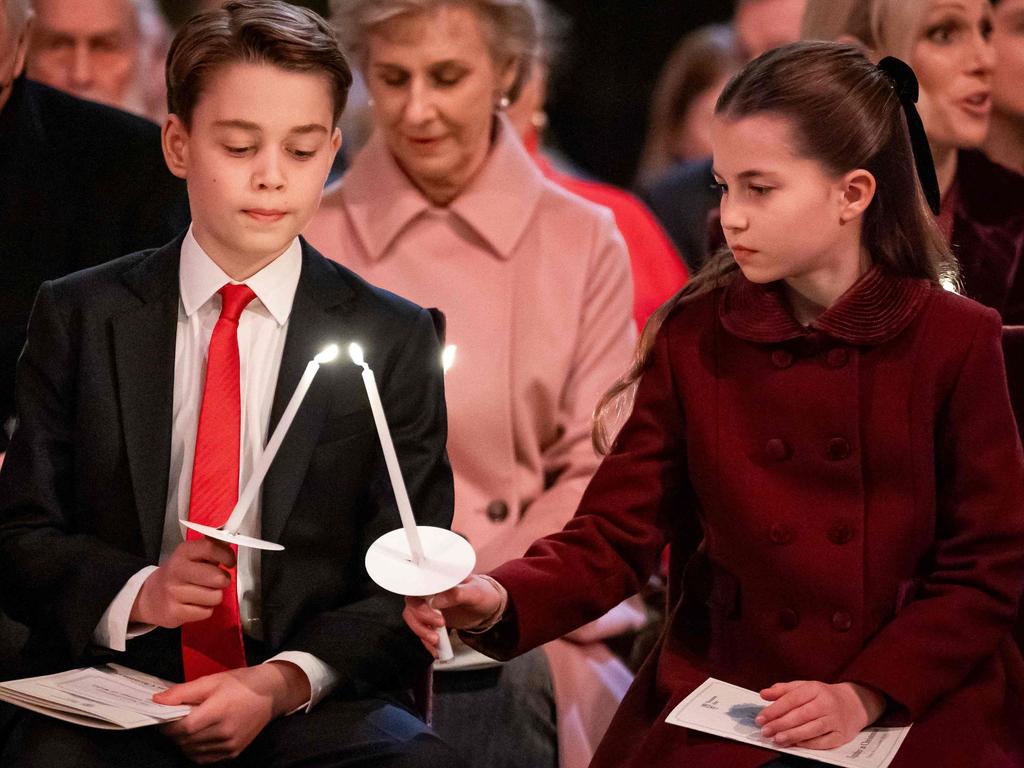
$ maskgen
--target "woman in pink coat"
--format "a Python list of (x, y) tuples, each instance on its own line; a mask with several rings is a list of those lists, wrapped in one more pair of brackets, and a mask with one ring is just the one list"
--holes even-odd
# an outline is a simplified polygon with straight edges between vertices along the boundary
[[(338, 186), (328, 189), (318, 215), (305, 234), (318, 249), (378, 285), (446, 313), (448, 343), (457, 346), (456, 362), (446, 376), (450, 456), (455, 478), (455, 530), (467, 537), (477, 551), (479, 569), (487, 570), (524, 553), (533, 540), (560, 529), (570, 517), (600, 460), (589, 439), (590, 417), (599, 398), (628, 361), (634, 337), (629, 257), (611, 214), (564, 191), (544, 179), (501, 112), (525, 77), (536, 41), (535, 9), (529, 0), (345, 0), (334, 5), (334, 18), (363, 72), (373, 101), (376, 132)], [(435, 678), (434, 727), (457, 748), (468, 743), (476, 765), (541, 768), (557, 761), (551, 697), (553, 677), (564, 766), (585, 764), (632, 677), (601, 645), (558, 643), (524, 661), (500, 668), (463, 647), (457, 663), (493, 666), (475, 671), (438, 668)], [(568, 693), (598, 695), (596, 707), (580, 715)]]
[[(501, 658), (515, 655), (590, 618), (639, 588), (667, 540), (672, 542), (669, 624), (626, 697), (594, 759), (593, 768), (743, 768), (778, 763), (773, 747), (835, 748), (851, 743), (868, 724), (913, 724), (891, 766), (898, 768), (1008, 768), (1024, 766), (1024, 662), (1010, 634), (1024, 578), (1024, 459), (1008, 401), (997, 312), (939, 287), (951, 258), (915, 178), (908, 124), (928, 194), (938, 195), (913, 103), (918, 85), (908, 66), (892, 58), (874, 66), (854, 46), (800, 42), (763, 55), (731, 81), (720, 98), (713, 127), (715, 174), (723, 189), (722, 223), (730, 247), (648, 323), (635, 365), (609, 395), (636, 394), (633, 410), (566, 529), (535, 544), (527, 555), (433, 599), (449, 624), (478, 633), (468, 642)], [(667, 724), (668, 713), (710, 676), (759, 692), (766, 703), (756, 717), (761, 747)], [(406, 620), (429, 648), (441, 617), (422, 600), (407, 599)]]

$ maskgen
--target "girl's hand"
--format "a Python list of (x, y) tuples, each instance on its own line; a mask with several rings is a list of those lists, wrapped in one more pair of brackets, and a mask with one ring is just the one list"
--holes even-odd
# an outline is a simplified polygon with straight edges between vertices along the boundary
[(410, 628), (433, 655), (437, 656), (438, 629), (445, 626), (457, 629), (471, 629), (480, 625), (492, 617), (501, 605), (502, 597), (491, 582), (476, 575), (471, 575), (458, 585), (431, 598), (407, 597), (403, 617)]
[(818, 681), (794, 681), (776, 684), (760, 692), (761, 697), (773, 702), (758, 715), (755, 721), (762, 728), (762, 735), (783, 747), (795, 746), (814, 749), (831, 749), (847, 743), (866, 727), (878, 719), (885, 707), (885, 699), (874, 691), (853, 683), (826, 684)]

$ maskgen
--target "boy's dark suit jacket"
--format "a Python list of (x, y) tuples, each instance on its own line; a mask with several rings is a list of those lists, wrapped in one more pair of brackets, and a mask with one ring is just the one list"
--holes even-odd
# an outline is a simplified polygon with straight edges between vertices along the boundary
[[(21, 77), (14, 83), (9, 101), (0, 112), (0, 426), (13, 412), (15, 365), (25, 340), (25, 329), (34, 297), (41, 283), (146, 248), (161, 246), (187, 225), (189, 216), (184, 182), (169, 173), (162, 157), (159, 128), (146, 120), (112, 108), (76, 98)], [(7, 435), (0, 429), (0, 452), (6, 447)]]
[[(12, 614), (32, 629), (26, 655), (38, 670), (64, 668), (97, 658), (89, 643), (98, 620), (131, 575), (158, 559), (168, 490), (180, 239), (158, 250), (142, 252), (43, 285), (33, 310), (26, 349), (18, 368), (19, 423), (0, 474), (0, 580), (5, 586)], [(401, 619), (402, 598), (384, 593), (369, 580), (362, 561), (370, 542), (400, 524), (359, 368), (344, 356), (319, 370), (263, 486), (262, 535), (286, 547), (262, 557), (263, 658), (285, 649), (312, 652), (340, 673), (339, 695), (360, 696), (404, 691), (423, 675), (431, 659)], [(446, 418), (439, 344), (429, 312), (371, 285), (303, 243), (302, 265), (271, 414), (272, 431), (309, 360), (328, 343), (361, 342), (374, 369), (414, 509), (422, 525), (450, 526), (454, 491), (446, 450)], [(160, 629), (128, 642), (128, 653), (116, 655), (119, 662), (180, 680), (179, 632)]]

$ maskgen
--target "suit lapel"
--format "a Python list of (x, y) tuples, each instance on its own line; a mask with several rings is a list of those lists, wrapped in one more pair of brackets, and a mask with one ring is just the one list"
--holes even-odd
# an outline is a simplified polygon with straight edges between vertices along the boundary
[[(352, 289), (327, 261), (303, 241), (302, 269), (292, 309), (271, 412), (268, 436), (272, 434), (309, 361), (328, 344), (337, 343), (342, 347), (345, 340), (338, 337), (338, 318), (353, 295)], [(329, 407), (331, 368), (326, 366), (319, 371), (298, 412), (264, 481), (261, 535), (272, 542), (279, 540), (300, 488)], [(343, 347), (341, 357), (333, 365), (347, 365), (346, 353)]]
[(175, 344), (178, 297), (178, 273), (181, 237), (158, 250), (123, 275), (125, 282), (139, 298), (139, 303), (113, 318), (113, 340), (119, 404), (132, 483), (146, 557), (155, 564), (159, 557), (167, 494), (172, 421)]

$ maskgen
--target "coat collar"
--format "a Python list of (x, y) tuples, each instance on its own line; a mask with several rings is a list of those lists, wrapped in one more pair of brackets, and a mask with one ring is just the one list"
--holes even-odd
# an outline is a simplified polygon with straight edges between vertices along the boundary
[(793, 316), (782, 290), (781, 282), (764, 285), (752, 283), (739, 272), (725, 289), (720, 307), (721, 323), (730, 333), (745, 340), (763, 343), (778, 343), (798, 338), (816, 330), (837, 339), (855, 345), (875, 345), (891, 340), (914, 319), (933, 287), (925, 280), (892, 276), (876, 264), (870, 269), (832, 306), (805, 328)]
[(489, 154), (480, 171), (465, 190), (446, 208), (434, 207), (411, 182), (398, 165), (378, 130), (356, 158), (341, 185), (341, 193), (357, 234), (373, 261), (383, 258), (399, 234), (417, 218), (433, 215), (453, 215), (471, 228), (498, 258), (509, 259), (527, 227), (544, 187), (545, 180), (515, 135), (514, 130), (505, 117), (499, 117), (496, 123), (496, 135)]

